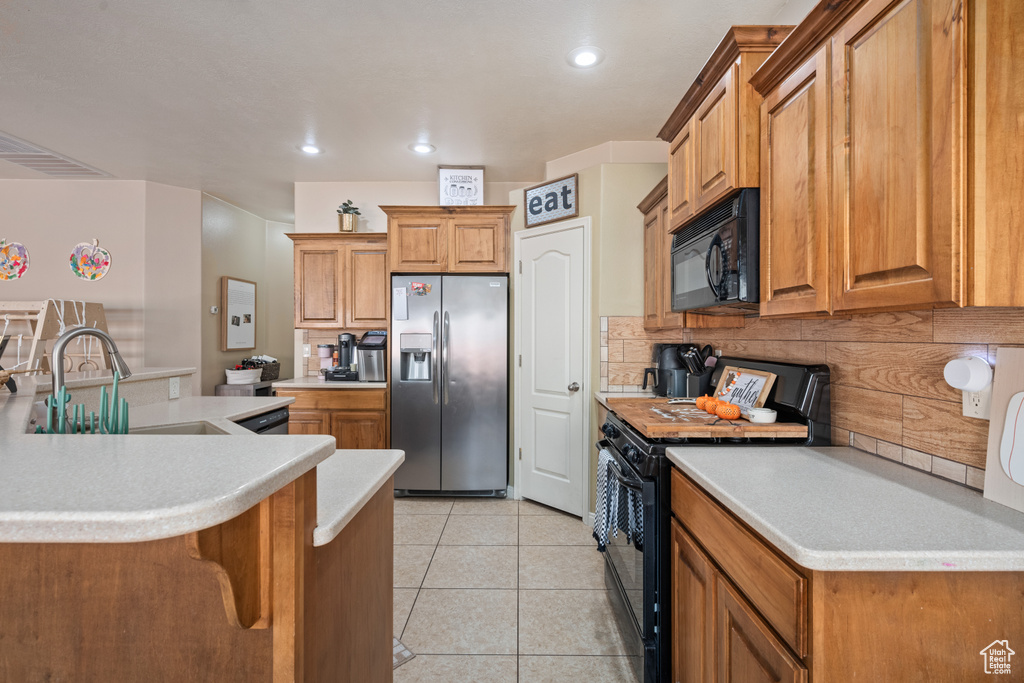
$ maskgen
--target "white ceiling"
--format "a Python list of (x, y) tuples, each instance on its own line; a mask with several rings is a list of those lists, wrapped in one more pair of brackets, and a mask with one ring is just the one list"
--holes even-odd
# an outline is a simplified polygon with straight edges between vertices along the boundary
[[(815, 3), (808, 0), (471, 0), (381, 0), (359, 3), (348, 0), (6, 0), (0, 7), (0, 130), (125, 179), (142, 179), (206, 191), (270, 220), (292, 221), (294, 181), (340, 181), (435, 180), (437, 164), (485, 164), (488, 181), (535, 181), (543, 179), (544, 162), (611, 140), (652, 140), (729, 25), (797, 22)], [(585, 44), (600, 46), (606, 61), (590, 71), (570, 68), (564, 55)], [(0, 160), (0, 178), (46, 178), (43, 174)], [(438, 147), (435, 154), (419, 157), (406, 148), (421, 139)], [(305, 141), (317, 142), (326, 153), (312, 158), (296, 150)]]

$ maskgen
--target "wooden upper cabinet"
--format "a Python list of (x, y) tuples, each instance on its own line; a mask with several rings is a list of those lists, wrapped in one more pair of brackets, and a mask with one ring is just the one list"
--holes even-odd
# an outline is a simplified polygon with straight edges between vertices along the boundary
[(669, 170), (669, 206), (672, 230), (677, 231), (693, 217), (739, 188), (759, 186), (760, 125), (759, 112), (761, 97), (748, 83), (750, 76), (789, 33), (791, 26), (733, 26), (719, 45), (657, 136), (670, 143)]
[(446, 231), (447, 219), (439, 214), (426, 216), (405, 216), (389, 217), (388, 236), (389, 234), (390, 270), (397, 272), (442, 272), (446, 269), (447, 253)]
[(762, 139), (761, 171), (761, 316), (831, 311), (830, 248), (830, 201), (828, 179), (830, 142), (829, 135), (829, 50), (826, 44), (777, 87), (766, 94), (761, 110)]
[(644, 328), (650, 330), (682, 326), (684, 315), (672, 311), (671, 279), (670, 255), (673, 236), (669, 231), (669, 210), (668, 179), (666, 176), (637, 207), (643, 213), (644, 249)]
[(380, 206), (388, 216), (389, 252), (389, 267), (391, 272), (507, 272), (510, 219), (514, 206), (477, 206), (455, 207), (421, 206)]
[(507, 215), (493, 215), (471, 216), (455, 216), (450, 219), (448, 241), (449, 245), (448, 272), (503, 272), (508, 270), (507, 259), (507, 246), (509, 223)]
[(692, 131), (692, 120), (689, 120), (682, 128), (670, 144), (669, 155), (669, 166), (668, 205), (670, 221), (669, 229), (681, 226), (694, 215), (694, 200), (695, 184), (693, 178), (694, 149)]
[(696, 212), (700, 212), (737, 187), (737, 159), (739, 152), (737, 145), (737, 93), (738, 65), (733, 64), (726, 72), (698, 108), (691, 122), (694, 140), (694, 156), (695, 178), (694, 199)]
[(388, 323), (389, 283), (387, 268), (387, 235), (383, 233), (298, 233), (287, 235), (294, 241), (294, 284), (295, 328), (386, 328)]
[[(386, 329), (389, 321), (388, 309), (389, 301), (387, 294), (390, 290), (387, 263), (387, 249), (385, 244), (376, 248), (351, 246), (346, 248), (345, 260), (346, 288), (345, 326), (364, 329), (369, 328)], [(384, 296), (381, 296), (382, 282), (384, 287)]]
[(965, 55), (966, 46), (961, 0), (867, 0), (832, 36), (832, 138), (835, 217), (835, 258), (834, 307), (836, 311), (901, 306), (959, 305), (964, 300), (960, 275), (965, 234), (963, 197), (964, 161), (961, 146), (965, 139), (963, 108), (966, 100)]

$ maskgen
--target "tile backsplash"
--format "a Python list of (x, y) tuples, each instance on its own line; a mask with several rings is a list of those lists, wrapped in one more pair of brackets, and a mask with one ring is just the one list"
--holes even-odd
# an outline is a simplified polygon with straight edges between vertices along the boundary
[(650, 366), (650, 345), (659, 342), (710, 343), (724, 355), (804, 363), (827, 363), (831, 368), (833, 443), (857, 448), (980, 490), (983, 485), (989, 421), (962, 416), (960, 392), (945, 384), (942, 371), (946, 362), (959, 356), (978, 355), (994, 363), (998, 346), (1024, 346), (1024, 308), (967, 308), (857, 315), (815, 320), (772, 320), (748, 317), (745, 328), (644, 331), (641, 316), (601, 318), (601, 388), (610, 392), (639, 390), (644, 368)]

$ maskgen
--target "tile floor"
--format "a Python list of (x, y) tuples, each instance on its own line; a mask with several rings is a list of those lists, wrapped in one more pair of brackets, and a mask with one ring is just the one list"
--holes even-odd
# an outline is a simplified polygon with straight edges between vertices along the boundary
[(477, 499), (402, 499), (395, 501), (395, 554), (394, 633), (417, 656), (394, 671), (395, 683), (430, 682), (533, 683), (548, 682), (636, 683), (613, 619), (603, 579), (603, 562), (588, 527), (579, 519), (528, 501)]

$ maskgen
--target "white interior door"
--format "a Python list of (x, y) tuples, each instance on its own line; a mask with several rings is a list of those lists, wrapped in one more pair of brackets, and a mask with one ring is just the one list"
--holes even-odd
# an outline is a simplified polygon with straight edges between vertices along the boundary
[(519, 495), (582, 517), (588, 500), (585, 483), (589, 478), (586, 434), (588, 418), (589, 376), (589, 218), (584, 218), (516, 234), (517, 259), (521, 265), (516, 289), (517, 351), (521, 358), (517, 368), (517, 447), (522, 450), (517, 460), (515, 485)]

